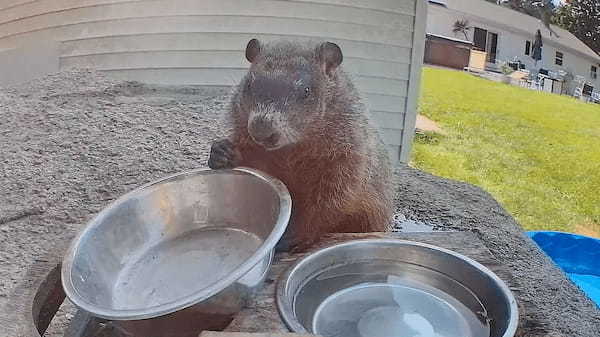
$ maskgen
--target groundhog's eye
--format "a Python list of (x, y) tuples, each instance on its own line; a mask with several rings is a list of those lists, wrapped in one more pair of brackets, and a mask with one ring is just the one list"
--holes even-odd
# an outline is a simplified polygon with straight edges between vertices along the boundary
[(311, 92), (311, 91), (310, 87), (305, 87), (304, 90), (304, 98), (310, 97), (309, 96)]

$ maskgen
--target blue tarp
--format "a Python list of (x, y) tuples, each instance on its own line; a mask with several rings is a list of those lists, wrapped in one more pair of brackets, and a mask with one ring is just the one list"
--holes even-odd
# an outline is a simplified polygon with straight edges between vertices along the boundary
[(546, 254), (563, 270), (564, 270), (571, 280), (578, 286), (600, 307), (600, 239), (596, 239), (584, 236), (561, 232), (539, 231), (533, 231), (527, 233)]

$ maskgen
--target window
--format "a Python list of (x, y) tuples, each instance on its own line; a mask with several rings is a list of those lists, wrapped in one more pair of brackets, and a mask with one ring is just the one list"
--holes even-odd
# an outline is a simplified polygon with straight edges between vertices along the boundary
[(487, 30), (476, 27), (475, 26), (474, 35), (474, 47), (477, 49), (482, 51), (486, 51), (487, 38), (487, 34), (488, 34)]
[(562, 52), (558, 52), (557, 50), (555, 60), (555, 64), (561, 66), (563, 65), (563, 56), (564, 56)]
[(597, 79), (597, 67), (593, 65), (591, 67), (591, 73), (590, 77), (593, 79)]
[(526, 41), (525, 51), (525, 55), (530, 55), (531, 53), (531, 43), (530, 41)]
[(475, 27), (474, 32), (473, 43), (474, 41), (474, 47), (476, 50), (485, 51), (487, 55), (486, 61), (490, 63), (496, 63), (497, 52), (498, 42), (498, 34), (486, 30), (481, 28)]
[(488, 32), (487, 41), (487, 49), (486, 47), (487, 55), (487, 62), (495, 64), (496, 62), (497, 52), (498, 38), (498, 34), (490, 32)]

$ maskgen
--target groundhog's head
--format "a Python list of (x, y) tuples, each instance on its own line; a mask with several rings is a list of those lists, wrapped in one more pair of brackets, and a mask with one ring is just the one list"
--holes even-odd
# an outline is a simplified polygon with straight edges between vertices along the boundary
[(268, 150), (273, 150), (302, 141), (308, 137), (314, 136), (311, 127), (320, 124), (331, 96), (335, 94), (331, 88), (335, 80), (336, 70), (343, 60), (341, 49), (335, 44), (330, 42), (318, 43), (310, 45), (281, 41), (264, 44), (253, 38), (247, 45), (246, 56), (251, 65), (247, 74), (240, 83), (240, 111), (247, 119), (248, 133), (253, 140)]

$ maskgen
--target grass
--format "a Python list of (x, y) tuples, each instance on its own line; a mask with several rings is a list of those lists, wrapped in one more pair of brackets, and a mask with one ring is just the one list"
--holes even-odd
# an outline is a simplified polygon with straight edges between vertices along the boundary
[(423, 83), (419, 109), (420, 113), (437, 122), (448, 134), (443, 136), (427, 133), (416, 137), (411, 162), (413, 166), (436, 175), (470, 183), (481, 187), (493, 195), (520, 223), (527, 230), (557, 230), (600, 236), (600, 105), (582, 103), (572, 98), (534, 91), (481, 79), (466, 73), (440, 69), (424, 68)]

